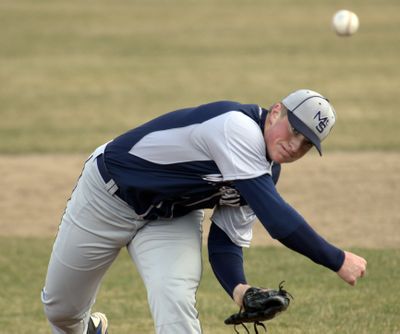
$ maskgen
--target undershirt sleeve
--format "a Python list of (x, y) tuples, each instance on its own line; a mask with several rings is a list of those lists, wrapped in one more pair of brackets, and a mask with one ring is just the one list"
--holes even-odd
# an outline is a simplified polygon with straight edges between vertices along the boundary
[(339, 270), (344, 260), (344, 252), (329, 243), (312, 229), (298, 212), (287, 203), (283, 199), (276, 190), (272, 177), (266, 174), (265, 175), (251, 179), (235, 181), (235, 185), (248, 204), (254, 211), (259, 220), (273, 238), (278, 240), (287, 247), (307, 257), (313, 261), (334, 271)]
[(242, 248), (234, 244), (225, 233), (224, 231), (219, 228), (216, 224), (212, 223), (210, 229), (208, 240), (208, 249), (209, 261), (216, 277), (221, 285), (230, 296), (233, 297), (233, 290), (240, 283), (245, 284), (246, 282), (243, 265), (243, 257)]

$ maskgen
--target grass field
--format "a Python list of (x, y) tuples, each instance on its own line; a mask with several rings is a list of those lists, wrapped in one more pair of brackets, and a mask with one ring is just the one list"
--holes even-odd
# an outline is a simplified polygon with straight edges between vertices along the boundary
[[(400, 250), (365, 250), (358, 249), (354, 250), (368, 258), (371, 271), (365, 279), (360, 281), (356, 289), (346, 286), (337, 279), (336, 275), (314, 265), (308, 260), (292, 252), (276, 247), (258, 247), (245, 253), (248, 276), (254, 283), (261, 286), (267, 281), (277, 284), (282, 280), (286, 280), (286, 288), (293, 293), (295, 298), (287, 312), (270, 323), (269, 328), (271, 333), (347, 333), (351, 334), (376, 333), (394, 334), (400, 332), (398, 317), (400, 306), (398, 302), (398, 283), (400, 279)], [(0, 282), (2, 286), (0, 305), (0, 333), (19, 333), (24, 334), (33, 333), (49, 333), (48, 327), (44, 320), (39, 296), (42, 285), (51, 243), (50, 239), (12, 239), (1, 237), (0, 242)], [(151, 318), (145, 300), (146, 296), (140, 279), (125, 251), (123, 251), (105, 278), (102, 289), (97, 300), (96, 309), (107, 313), (111, 321), (110, 333), (126, 334), (131, 333), (149, 333), (153, 331)], [(225, 326), (222, 321), (230, 314), (237, 311), (236, 307), (228, 301), (227, 297), (211, 274), (209, 265), (205, 265), (202, 282), (198, 292), (198, 307), (205, 334), (233, 333), (233, 329)], [(204, 262), (208, 261), (204, 254)], [(386, 274), (390, 271), (390, 279)]]
[(2, 45), (0, 52), (1, 107), (0, 138), (0, 153), (44, 152), (87, 152), (100, 143), (151, 117), (177, 108), (219, 99), (231, 99), (268, 106), (292, 90), (302, 87), (317, 89), (330, 98), (338, 111), (338, 124), (332, 137), (326, 144), (327, 149), (364, 150), (375, 149), (398, 150), (400, 146), (398, 108), (400, 101), (398, 90), (400, 83), (399, 50), (399, 0), (353, 0), (350, 7), (360, 15), (361, 29), (353, 38), (339, 38), (331, 31), (330, 20), (335, 10), (349, 5), (346, 1), (292, 0), (254, 0), (250, 1), (228, 0), (138, 0), (130, 1), (2, 0), (0, 4), (0, 38)]
[[(268, 106), (294, 89), (306, 87), (317, 90), (330, 98), (338, 114), (338, 122), (324, 147), (328, 162), (299, 164), (299, 169), (289, 175), (290, 184), (283, 183), (282, 192), (318, 224), (318, 230), (340, 244), (351, 248), (367, 258), (369, 265), (368, 275), (354, 288), (346, 286), (334, 274), (283, 248), (266, 246), (260, 242), (245, 253), (248, 278), (254, 285), (276, 284), (285, 279), (287, 289), (295, 295), (295, 301), (287, 312), (269, 324), (269, 333), (369, 333), (400, 334), (400, 260), (400, 217), (396, 209), (400, 198), (400, 118), (398, 112), (400, 101), (400, 4), (398, 0), (268, 0), (119, 0), (77, 1), (55, 0), (1, 0), (0, 5), (0, 173), (0, 252), (0, 334), (49, 333), (39, 298), (54, 233), (66, 199), (80, 170), (81, 158), (103, 142), (152, 117), (173, 109), (220, 99), (230, 99)], [(153, 333), (142, 283), (124, 251), (105, 279), (95, 309), (106, 312), (111, 320), (110, 334)], [(236, 310), (213, 277), (204, 253), (204, 273), (198, 295), (198, 307), (205, 334), (234, 333), (222, 323), (225, 317)], [(339, 38), (330, 29), (330, 19), (335, 11), (344, 8), (354, 10), (360, 17), (360, 31), (352, 38)]]

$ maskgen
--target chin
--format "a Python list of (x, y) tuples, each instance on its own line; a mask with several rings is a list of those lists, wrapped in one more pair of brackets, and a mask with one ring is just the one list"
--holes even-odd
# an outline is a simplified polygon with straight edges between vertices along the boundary
[(273, 161), (276, 161), (274, 162), (281, 164), (293, 162), (291, 160), (283, 159), (277, 159)]
[(295, 158), (289, 157), (284, 156), (279, 154), (277, 154), (273, 157), (271, 157), (274, 162), (281, 164), (286, 163), (290, 163), (296, 160)]
[(282, 155), (278, 154), (274, 154), (270, 156), (272, 161), (276, 162), (277, 163), (281, 163), (279, 164), (287, 162), (285, 158)]

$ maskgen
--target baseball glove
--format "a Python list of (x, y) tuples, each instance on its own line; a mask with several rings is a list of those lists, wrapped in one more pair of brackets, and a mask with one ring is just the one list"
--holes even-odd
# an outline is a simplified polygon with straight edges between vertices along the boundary
[(255, 333), (258, 334), (258, 326), (262, 327), (266, 332), (266, 327), (262, 322), (273, 318), (278, 314), (288, 308), (290, 300), (293, 296), (285, 290), (283, 288), (283, 280), (279, 285), (279, 290), (265, 289), (254, 287), (249, 288), (245, 293), (243, 299), (243, 304), (238, 313), (233, 314), (225, 320), (225, 324), (230, 325), (234, 325), (235, 332), (239, 333), (235, 326), (239, 324), (245, 328), (247, 333), (250, 333), (244, 323), (253, 323), (254, 325)]

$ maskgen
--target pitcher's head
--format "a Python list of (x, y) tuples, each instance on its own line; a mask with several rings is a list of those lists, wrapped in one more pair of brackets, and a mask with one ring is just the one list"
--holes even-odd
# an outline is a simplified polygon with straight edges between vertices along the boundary
[(322, 154), (321, 143), (327, 136), (335, 123), (336, 118), (335, 111), (327, 99), (320, 94), (310, 90), (302, 89), (292, 93), (279, 102), (273, 105), (269, 111), (264, 131), (264, 135), (268, 153), (271, 159), (280, 163), (291, 162), (300, 158), (310, 150), (314, 145), (320, 154)]

